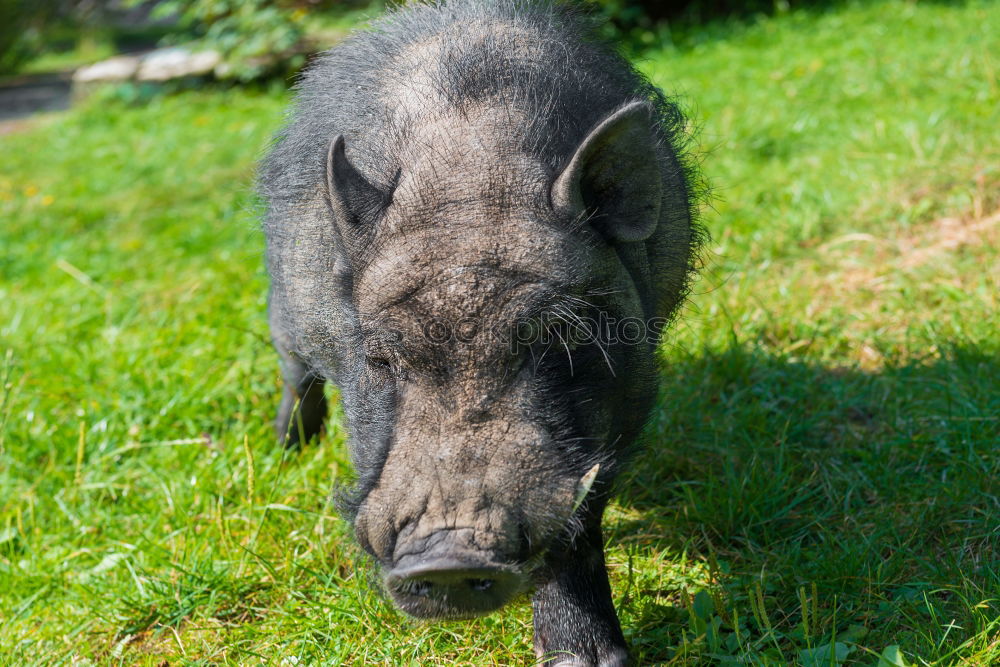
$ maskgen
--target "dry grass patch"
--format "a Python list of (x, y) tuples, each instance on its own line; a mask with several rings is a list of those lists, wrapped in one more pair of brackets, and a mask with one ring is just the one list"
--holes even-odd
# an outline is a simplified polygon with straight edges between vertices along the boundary
[[(960, 338), (968, 318), (990, 318), (1000, 311), (1000, 272), (995, 254), (1000, 240), (1000, 210), (995, 201), (977, 197), (971, 209), (960, 215), (951, 215), (908, 226), (897, 223), (880, 232), (855, 232), (841, 235), (819, 246), (814, 253), (784, 265), (780, 282), (789, 291), (810, 296), (804, 311), (805, 320), (816, 323), (817, 330), (832, 332), (848, 341), (848, 357), (866, 371), (881, 368), (889, 355), (898, 361), (939, 357), (937, 346), (914, 345), (913, 334), (922, 329)], [(984, 200), (991, 205), (984, 213)], [(810, 341), (798, 341), (804, 347)]]

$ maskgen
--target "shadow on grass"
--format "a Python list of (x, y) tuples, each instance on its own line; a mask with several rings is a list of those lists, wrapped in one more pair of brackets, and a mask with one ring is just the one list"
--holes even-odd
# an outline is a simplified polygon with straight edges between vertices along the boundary
[[(973, 606), (1000, 591), (1000, 544), (997, 481), (1000, 477), (1000, 360), (975, 347), (954, 347), (939, 358), (887, 367), (875, 372), (825, 367), (773, 356), (746, 346), (677, 360), (664, 372), (664, 394), (641, 451), (621, 481), (620, 504), (642, 518), (608, 522), (609, 539), (649, 558), (663, 551), (688, 554), (711, 563), (720, 596), (714, 604), (725, 617), (725, 607), (753, 620), (748, 592), (759, 583), (776, 627), (789, 633), (800, 620), (800, 587), (815, 591), (831, 632), (855, 624), (889, 642), (912, 630), (916, 643), (926, 643), (914, 618), (953, 622), (974, 633)], [(689, 615), (682, 609), (684, 594), (667, 589), (627, 591), (624, 604), (637, 619), (635, 641), (649, 660), (666, 659), (664, 646), (676, 644)], [(960, 641), (969, 632), (955, 631), (948, 643)]]

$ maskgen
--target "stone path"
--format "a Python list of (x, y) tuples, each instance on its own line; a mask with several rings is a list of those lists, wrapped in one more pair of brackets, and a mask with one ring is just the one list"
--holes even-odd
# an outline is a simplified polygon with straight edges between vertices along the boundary
[(8, 133), (8, 126), (20, 126), (23, 120), (35, 113), (68, 109), (71, 103), (72, 73), (50, 73), (52, 74), (26, 75), (11, 78), (0, 82), (0, 133)]

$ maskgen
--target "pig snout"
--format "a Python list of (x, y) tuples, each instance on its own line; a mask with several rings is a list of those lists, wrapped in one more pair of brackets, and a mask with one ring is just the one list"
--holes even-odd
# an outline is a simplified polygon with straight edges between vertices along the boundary
[(426, 544), (434, 544), (423, 551), (404, 555), (396, 559), (394, 566), (386, 572), (384, 581), (387, 589), (397, 606), (409, 615), (420, 618), (468, 618), (486, 614), (499, 609), (525, 588), (527, 577), (517, 566), (506, 562), (493, 551), (470, 547), (468, 530), (440, 530), (431, 535)]
[(456, 527), (438, 524), (429, 530), (418, 521), (407, 523), (392, 542), (392, 555), (385, 564), (384, 584), (395, 604), (404, 612), (419, 618), (469, 618), (486, 614), (499, 609), (529, 587), (533, 571), (547, 551), (542, 540), (530, 538), (532, 528), (550, 533), (569, 519), (589, 492), (601, 466), (595, 465), (577, 482), (572, 505), (552, 518), (557, 520), (549, 527), (531, 526), (506, 513), (493, 513), (493, 528)]

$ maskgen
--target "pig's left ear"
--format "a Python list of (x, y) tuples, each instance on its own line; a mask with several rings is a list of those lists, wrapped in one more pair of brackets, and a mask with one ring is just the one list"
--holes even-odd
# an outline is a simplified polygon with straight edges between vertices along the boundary
[(550, 194), (553, 207), (561, 216), (576, 217), (587, 211), (597, 211), (593, 224), (611, 239), (624, 242), (644, 241), (658, 225), (663, 185), (656, 148), (657, 139), (652, 131), (654, 119), (652, 106), (647, 102), (633, 102), (610, 115), (597, 125), (581, 143), (569, 163), (553, 183)]
[(354, 240), (363, 221), (370, 220), (385, 208), (391, 197), (391, 193), (386, 193), (368, 181), (349, 161), (345, 152), (345, 141), (343, 135), (338, 135), (331, 142), (328, 150), (326, 169), (326, 182), (328, 202), (333, 214), (334, 221), (345, 241), (350, 242)]

